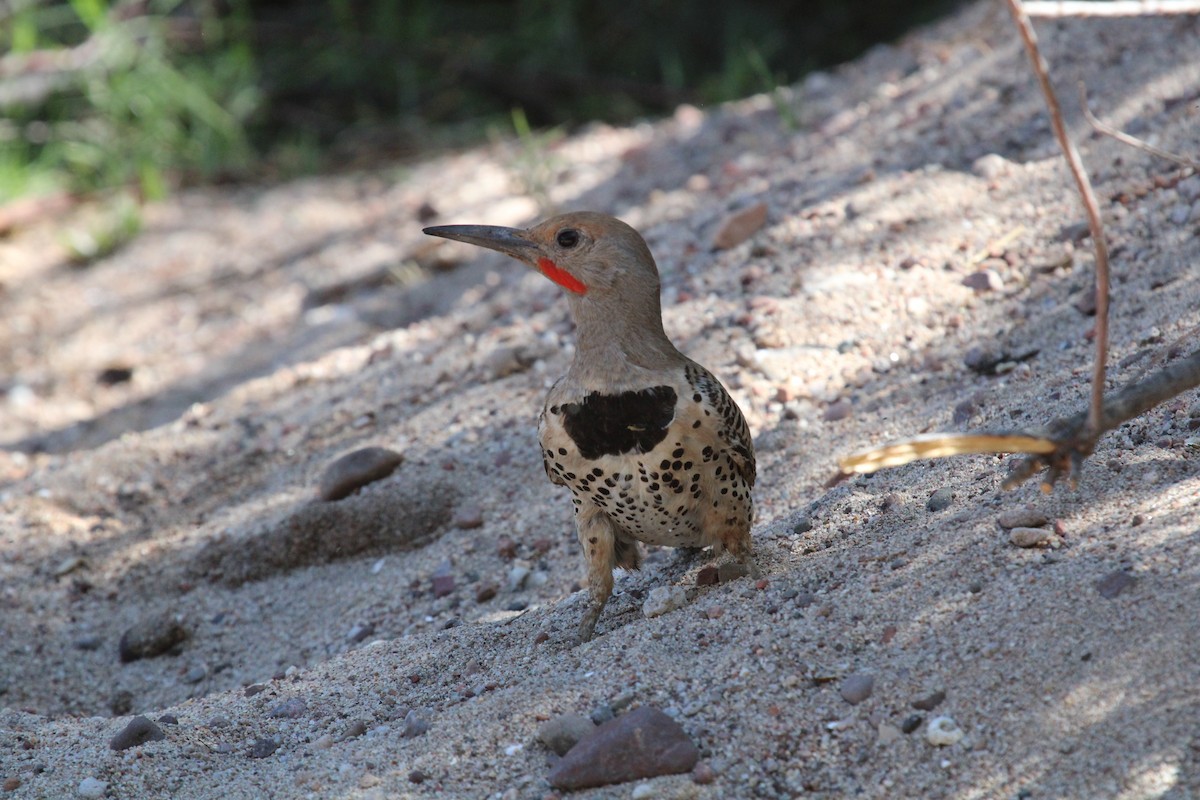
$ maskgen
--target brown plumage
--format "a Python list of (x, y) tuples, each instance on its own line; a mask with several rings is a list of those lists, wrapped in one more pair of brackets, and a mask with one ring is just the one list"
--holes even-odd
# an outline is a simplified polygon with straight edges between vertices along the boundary
[(713, 547), (745, 562), (751, 555), (752, 490), (756, 476), (752, 439), (740, 410), (714, 375), (678, 351), (663, 330), (658, 269), (644, 240), (633, 228), (610, 216), (586, 211), (554, 217), (526, 230), (473, 225), (426, 228), (426, 233), (498, 250), (531, 265), (565, 289), (578, 334), (572, 367), (551, 389), (538, 424), (545, 471), (552, 482), (571, 488), (578, 535), (586, 555), (591, 603), (579, 627), (579, 640), (589, 639), (613, 587), (613, 567), (637, 568), (641, 562), (637, 542), (675, 547)]

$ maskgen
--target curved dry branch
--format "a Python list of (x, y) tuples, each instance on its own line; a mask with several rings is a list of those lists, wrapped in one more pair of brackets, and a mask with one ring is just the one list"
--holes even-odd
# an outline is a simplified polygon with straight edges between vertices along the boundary
[(1075, 486), (1084, 460), (1092, 453), (1099, 436), (1178, 394), (1200, 386), (1200, 348), (1186, 357), (1165, 366), (1143, 379), (1131, 382), (1103, 402), (1097, 430), (1090, 430), (1088, 423), (1090, 414), (1088, 410), (1052, 421), (1045, 430), (1013, 433), (943, 433), (923, 435), (845, 457), (839, 462), (843, 474), (870, 473), (882, 468), (899, 466), (915, 460), (967, 454), (994, 453), (1022, 453), (1027, 455), (1012, 464), (1003, 486), (1011, 490), (1044, 469), (1050, 470), (1042, 485), (1047, 492), (1065, 475)]
[(1073, 176), (1087, 215), (1096, 261), (1096, 296), (1095, 331), (1096, 353), (1093, 371), (1091, 402), (1086, 426), (1098, 437), (1106, 371), (1108, 329), (1109, 273), (1108, 250), (1097, 200), (1077, 150), (1067, 135), (1059, 103), (1050, 82), (1047, 64), (1041, 54), (1031, 22), (1020, 0), (1006, 0), (1023, 41), (1046, 102), (1054, 132)]

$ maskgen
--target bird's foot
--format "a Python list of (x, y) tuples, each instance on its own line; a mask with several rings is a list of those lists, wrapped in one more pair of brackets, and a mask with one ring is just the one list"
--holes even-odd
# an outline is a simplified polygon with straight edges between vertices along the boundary
[(603, 603), (592, 603), (584, 615), (579, 625), (575, 640), (575, 645), (579, 645), (585, 643), (591, 639), (604, 605)]

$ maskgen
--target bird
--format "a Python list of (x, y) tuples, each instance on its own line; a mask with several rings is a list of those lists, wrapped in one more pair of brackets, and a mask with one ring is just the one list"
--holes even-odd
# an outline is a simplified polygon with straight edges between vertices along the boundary
[(613, 568), (638, 569), (642, 561), (638, 543), (679, 548), (712, 548), (717, 555), (735, 560), (755, 575), (751, 537), (756, 466), (752, 437), (743, 413), (718, 378), (679, 351), (664, 330), (661, 308), (661, 281), (656, 263), (643, 237), (630, 225), (604, 213), (581, 211), (554, 216), (526, 229), (484, 225), (446, 225), (423, 228), (424, 233), (498, 251), (529, 265), (564, 290), (575, 325), (576, 348), (568, 371), (551, 387), (538, 420), (538, 435), (545, 472), (552, 483), (571, 489), (577, 534), (585, 555), (589, 601), (575, 638), (579, 643), (588, 641), (614, 588)]

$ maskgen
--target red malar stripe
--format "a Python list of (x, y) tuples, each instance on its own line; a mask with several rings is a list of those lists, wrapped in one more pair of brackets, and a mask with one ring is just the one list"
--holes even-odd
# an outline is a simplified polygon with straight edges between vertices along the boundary
[(539, 269), (551, 280), (569, 291), (582, 295), (586, 293), (587, 287), (576, 278), (560, 268), (552, 260), (545, 258), (539, 258), (538, 263)]

